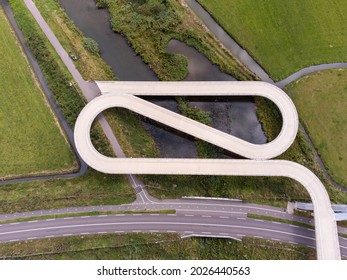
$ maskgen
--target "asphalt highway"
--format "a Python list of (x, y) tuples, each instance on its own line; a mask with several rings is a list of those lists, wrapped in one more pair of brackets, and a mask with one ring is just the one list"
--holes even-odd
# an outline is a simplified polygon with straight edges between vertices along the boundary
[[(193, 213), (188, 211), (175, 214), (126, 214), (72, 217), (57, 219), (36, 220), (19, 223), (4, 224), (0, 225), (0, 242), (15, 242), (17, 241), (78, 235), (135, 232), (152, 232), (177, 233), (185, 237), (195, 236), (221, 238), (229, 238), (240, 240), (244, 237), (252, 237), (284, 242), (292, 244), (302, 245), (308, 247), (315, 248), (315, 234), (313, 229), (306, 228), (288, 224), (258, 219), (251, 219), (230, 213), (226, 214), (211, 213), (207, 214)], [(343, 257), (347, 257), (347, 239), (340, 237), (340, 250)]]

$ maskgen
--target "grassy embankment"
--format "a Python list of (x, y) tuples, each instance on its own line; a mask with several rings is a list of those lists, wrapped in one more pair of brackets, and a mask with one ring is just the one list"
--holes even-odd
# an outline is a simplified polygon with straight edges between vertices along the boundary
[[(72, 179), (66, 179), (38, 181), (25, 183), (4, 185), (0, 189), (0, 213), (9, 213), (39, 209), (46, 209), (87, 205), (98, 205), (127, 203), (133, 201), (135, 197), (133, 191), (130, 187), (125, 176), (113, 176), (102, 174), (93, 170), (89, 170), (83, 177)], [(23, 32), (28, 44), (36, 58), (44, 74), (50, 88), (69, 123), (73, 127), (76, 119), (80, 111), (84, 105), (84, 101), (76, 87), (69, 87), (69, 83), (72, 79), (69, 73), (26, 8), (23, 1), (10, 0), (11, 4), (18, 22)], [(106, 154), (112, 155), (111, 150), (98, 125), (94, 125), (92, 132), (93, 141), (98, 149), (102, 151)]]
[(347, 2), (343, 0), (326, 1), (322, 0), (308, 0), (304, 1), (296, 0), (283, 2), (274, 0), (266, 1), (238, 0), (234, 1), (224, 0), (198, 0), (214, 17), (227, 32), (259, 62), (274, 80), (280, 80), (301, 69), (308, 66), (324, 63), (347, 61), (347, 35), (346, 31), (347, 9)]
[(71, 150), (70, 146), (40, 87), (32, 70), (6, 18), (2, 8), (0, 8), (0, 82), (1, 83), (0, 92), (0, 179), (5, 179), (42, 174), (68, 173), (77, 169), (78, 165)]
[(293, 100), (298, 110), (301, 122), (309, 133), (310, 137), (329, 173), (336, 181), (345, 186), (347, 186), (347, 112), (347, 69), (335, 69), (331, 70), (320, 71), (302, 78), (286, 87), (286, 90)]
[[(53, 238), (2, 244), (0, 248), (0, 259), (76, 259), (80, 260), (101, 259), (107, 260), (122, 259), (126, 260), (137, 259), (232, 259), (240, 260), (247, 259), (289, 259), (293, 260), (304, 259), (316, 259), (315, 251), (309, 248), (272, 241), (266, 241), (261, 239), (243, 238), (243, 242), (225, 239), (213, 239), (203, 238), (181, 239), (177, 234), (143, 233), (131, 233), (129, 234), (114, 234), (92, 235), (63, 238)], [(264, 247), (268, 247), (272, 250), (264, 250)]]
[[(191, 45), (207, 56), (210, 60), (219, 65), (223, 65), (220, 60), (227, 61), (225, 57), (215, 57), (205, 50), (204, 41), (210, 42), (212, 37), (202, 26), (189, 10), (182, 7), (177, 1), (168, 1), (159, 5), (156, 1), (127, 1), (128, 5), (124, 4), (124, 0), (107, 0), (105, 1), (111, 13), (113, 28), (126, 36), (133, 47), (153, 69), (160, 77), (170, 79), (175, 77), (167, 78), (168, 71), (164, 73), (165, 66), (166, 47), (167, 42), (172, 38), (179, 39)], [(283, 206), (286, 200), (309, 200), (308, 194), (300, 185), (291, 180), (282, 178), (269, 178), (196, 176), (192, 182), (192, 176), (145, 176), (144, 180), (151, 194), (159, 198), (178, 197), (185, 195), (194, 195), (232, 197), (260, 203), (268, 203)], [(281, 129), (281, 117), (272, 103), (257, 97), (256, 102), (258, 108), (257, 113), (269, 140), (274, 139)], [(301, 132), (290, 149), (279, 158), (292, 160), (303, 164), (323, 178), (322, 173), (313, 156), (312, 152)], [(199, 142), (198, 147), (200, 157), (222, 156), (220, 150), (212, 146)], [(328, 182), (324, 181), (329, 191), (333, 201), (347, 201), (346, 197), (331, 186)], [(182, 113), (198, 119), (208, 121), (208, 117), (184, 106)], [(235, 75), (235, 71), (241, 71), (239, 67), (233, 69), (221, 67), (222, 70), (241, 79), (253, 79), (251, 75)], [(213, 50), (218, 47), (218, 43), (210, 44), (209, 51)], [(156, 57), (161, 57), (162, 63), (157, 62)], [(170, 23), (169, 25), (162, 25), (163, 21)], [(145, 28), (149, 23), (152, 28)], [(153, 10), (159, 13), (149, 13)], [(181, 34), (190, 34), (185, 37)], [(234, 64), (228, 64), (235, 68)], [(192, 26), (197, 28), (191, 30)]]

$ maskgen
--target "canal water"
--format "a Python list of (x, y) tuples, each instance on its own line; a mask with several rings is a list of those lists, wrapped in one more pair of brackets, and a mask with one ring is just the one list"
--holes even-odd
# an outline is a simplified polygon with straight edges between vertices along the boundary
[[(129, 45), (123, 36), (112, 31), (110, 24), (110, 16), (107, 10), (96, 8), (94, 0), (59, 0), (62, 6), (76, 25), (86, 36), (92, 38), (98, 42), (102, 58), (112, 67), (113, 71), (119, 80), (130, 81), (157, 81), (158, 79), (155, 74), (140, 58)], [(252, 98), (209, 98), (195, 97), (189, 99), (190, 105), (212, 112), (213, 126), (214, 127), (250, 142), (258, 144), (266, 143), (266, 139), (256, 115), (256, 108)], [(170, 40), (168, 47), (168, 52), (182, 54), (187, 58), (188, 62), (189, 73), (185, 80), (190, 81), (226, 81), (235, 80), (233, 77), (222, 72), (205, 57), (193, 48), (176, 40)], [(168, 129), (149, 121), (142, 124), (151, 133), (159, 148), (162, 157), (197, 157), (197, 151), (193, 138), (176, 131)], [(147, 100), (178, 113), (177, 104), (173, 98), (156, 97)]]

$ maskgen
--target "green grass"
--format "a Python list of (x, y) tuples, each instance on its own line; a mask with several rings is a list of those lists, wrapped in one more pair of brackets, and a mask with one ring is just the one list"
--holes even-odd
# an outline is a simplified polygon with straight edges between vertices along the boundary
[(156, 211), (144, 210), (132, 210), (134, 211), (128, 210), (130, 211), (103, 211), (81, 212), (76, 213), (58, 214), (50, 215), (34, 216), (30, 217), (13, 219), (9, 220), (4, 220), (0, 221), (0, 224), (5, 224), (17, 222), (24, 222), (36, 220), (52, 219), (56, 219), (68, 217), (78, 217), (89, 216), (110, 215), (125, 214), (129, 215), (136, 214), (175, 214), (177, 210), (160, 210)]
[(304, 77), (286, 87), (286, 91), (290, 94), (298, 110), (301, 122), (305, 127), (315, 147), (322, 159), (329, 173), (336, 181), (347, 187), (347, 114), (347, 69), (336, 69), (332, 70), (321, 71)]
[(256, 59), (271, 76), (275, 80), (280, 80), (286, 77), (302, 68), (312, 65), (326, 63), (347, 61), (347, 33), (346, 29), (347, 11), (347, 2), (343, 0), (334, 0), (330, 1), (320, 0), (309, 0), (303, 1), (299, 0), (283, 1), (272, 0), (264, 1), (242, 0), (198, 0), (213, 16), (228, 33)]
[(0, 96), (0, 179), (31, 175), (36, 174), (46, 174), (71, 172), (77, 168), (77, 164), (68, 142), (60, 127), (58, 122), (49, 106), (48, 102), (45, 97), (15, 36), (10, 26), (5, 17), (3, 10), (0, 8), (0, 75), (1, 79)]
[(300, 222), (291, 220), (284, 219), (268, 216), (261, 215), (255, 214), (250, 214), (252, 213), (248, 214), (247, 213), (247, 217), (253, 219), (259, 219), (263, 220), (279, 222), (281, 223), (294, 225), (307, 228), (314, 229), (314, 227), (313, 225)]
[(183, 5), (184, 1), (169, 0), (165, 1), (147, 0), (149, 1), (123, 0), (106, 0), (107, 6), (111, 14), (111, 23), (114, 30), (125, 35), (135, 52), (141, 55), (142, 59), (153, 69), (161, 80), (180, 80), (184, 78), (188, 72), (186, 59), (180, 55), (167, 53), (167, 44), (172, 39), (176, 39), (182, 41), (195, 48), (202, 53), (215, 64), (219, 66), (221, 70), (232, 75), (241, 80), (249, 79), (253, 79), (252, 73), (234, 59), (232, 55), (222, 47), (214, 38), (209, 31), (205, 29), (201, 23), (188, 8)]
[(90, 169), (84, 176), (73, 179), (58, 179), (15, 184), (9, 184), (5, 185), (0, 188), (0, 213), (11, 213), (45, 209), (55, 209), (59, 208), (92, 205), (112, 205), (129, 203), (135, 200), (134, 192), (129, 185), (126, 176), (106, 175)]
[(154, 260), (161, 259), (165, 260), (172, 259), (216, 259), (226, 260), (233, 259), (239, 260), (276, 259), (286, 259), (290, 260), (305, 259), (316, 259), (315, 250), (299, 246), (258, 239), (248, 238), (244, 238), (242, 242), (225, 239), (215, 239), (201, 238), (181, 239), (177, 234), (145, 233), (131, 233), (127, 234), (109, 234), (54, 238), (10, 243), (2, 244), (0, 248), (0, 259), (50, 259), (105, 260), (133, 260), (137, 259)]

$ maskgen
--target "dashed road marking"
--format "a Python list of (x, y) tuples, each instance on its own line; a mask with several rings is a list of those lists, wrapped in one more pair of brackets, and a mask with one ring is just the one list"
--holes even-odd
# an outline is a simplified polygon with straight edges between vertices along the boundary
[(282, 225), (281, 224), (280, 222), (273, 222), (273, 221), (270, 223)]
[(8, 241), (10, 242), (16, 242), (20, 240), (18, 239), (14, 239), (12, 240)]
[(31, 238), (27, 238), (27, 240), (33, 240), (38, 238), (36, 237), (29, 237)]
[(28, 223), (34, 223), (39, 221), (35, 220), (33, 221), (28, 221)]
[(202, 234), (211, 234), (211, 232), (202, 232)]
[(63, 234), (63, 236), (72, 236), (72, 234)]
[(10, 223), (10, 225), (17, 225), (21, 223), (17, 222), (15, 223)]
[(46, 219), (46, 221), (55, 221), (57, 219)]
[(98, 234), (106, 234), (108, 232), (98, 232)]
[(230, 217), (224, 216), (220, 216), (221, 217), (219, 218), (226, 219)]
[(206, 215), (202, 215), (202, 217), (207, 218), (211, 218), (213, 216)]
[(68, 217), (64, 218), (64, 220), (72, 220), (74, 218), (72, 217)]
[(83, 216), (80, 218), (90, 218), (92, 216)]
[(56, 236), (53, 235), (47, 235), (49, 236), (45, 236), (45, 238), (52, 238)]
[(194, 215), (185, 215), (183, 216), (190, 217), (194, 217)]

